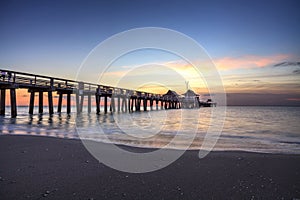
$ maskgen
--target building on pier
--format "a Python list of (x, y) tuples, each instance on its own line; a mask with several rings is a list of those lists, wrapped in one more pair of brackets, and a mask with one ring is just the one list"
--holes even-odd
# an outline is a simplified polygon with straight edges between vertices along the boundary
[(165, 103), (165, 109), (174, 109), (181, 108), (180, 97), (181, 96), (176, 93), (176, 92), (172, 90), (168, 90), (168, 92), (162, 96), (163, 99)]
[(211, 100), (213, 99), (208, 99), (205, 101), (204, 101), (200, 99), (200, 95), (195, 93), (193, 90), (189, 89), (182, 95), (182, 97), (180, 99), (182, 106), (182, 108), (192, 109), (193, 108), (207, 107), (211, 107), (216, 106), (216, 103)]
[(196, 94), (193, 90), (189, 89), (181, 96), (183, 96), (181, 100), (182, 100), (182, 104), (183, 108), (195, 108), (199, 107), (199, 96), (201, 95)]

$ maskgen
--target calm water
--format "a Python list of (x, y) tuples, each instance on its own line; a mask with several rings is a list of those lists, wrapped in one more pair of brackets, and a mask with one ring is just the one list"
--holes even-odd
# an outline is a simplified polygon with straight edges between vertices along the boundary
[[(51, 118), (48, 114), (28, 116), (28, 107), (18, 107), (18, 117), (12, 120), (9, 115), (0, 118), (0, 134), (13, 134), (34, 135), (49, 136), (65, 138), (81, 138), (127, 145), (143, 147), (163, 147), (168, 144), (168, 148), (185, 149), (188, 145), (190, 149), (199, 149), (203, 143), (205, 137), (213, 140), (218, 138), (217, 143), (214, 147), (214, 151), (233, 150), (237, 150), (272, 153), (285, 153), (300, 154), (300, 107), (227, 107), (226, 112), (226, 119), (220, 137), (214, 131), (207, 133), (207, 130), (214, 125), (210, 122), (217, 123), (220, 128), (220, 116), (225, 115), (221, 111), (223, 107), (217, 107), (214, 111), (215, 115), (210, 114), (213, 108), (204, 108), (192, 110), (163, 110), (147, 112), (141, 112), (101, 115), (82, 113), (80, 116), (75, 113), (71, 115), (63, 114), (59, 115), (55, 113)], [(192, 141), (191, 145), (188, 141)]]

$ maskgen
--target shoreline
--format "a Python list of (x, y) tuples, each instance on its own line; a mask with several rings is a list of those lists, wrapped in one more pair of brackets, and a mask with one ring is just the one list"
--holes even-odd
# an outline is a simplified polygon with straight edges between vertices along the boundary
[[(23, 133), (18, 134), (4, 133), (5, 134), (0, 134), (0, 138), (3, 136), (23, 136), (36, 137), (55, 138), (67, 140), (80, 140), (78, 141), (84, 140), (97, 143), (106, 145), (109, 144), (114, 144), (119, 147), (124, 149), (128, 148), (134, 150), (135, 149), (139, 149), (143, 151), (143, 149), (146, 151), (154, 151), (161, 148), (146, 146), (133, 145), (122, 143), (115, 143), (102, 141), (95, 139), (81, 139), (79, 136), (75, 137), (68, 137), (49, 135), (41, 135), (21, 134)], [(300, 157), (300, 153), (286, 152), (274, 152), (254, 151), (246, 150), (242, 149), (234, 150), (214, 150), (214, 149), (209, 152), (222, 152), (227, 153), (225, 152), (232, 153), (238, 153), (236, 152), (243, 153), (253, 153), (262, 154), (281, 155), (299, 155)], [(194, 151), (199, 152), (200, 149), (192, 148), (186, 149), (174, 148), (163, 148), (167, 150), (182, 151)], [(139, 152), (138, 150), (136, 151)]]
[[(84, 147), (80, 140), (51, 137), (46, 137), (23, 135), (0, 135), (0, 198), (5, 199), (38, 199), (46, 197), (50, 199), (283, 199), (300, 198), (300, 155), (292, 154), (280, 154), (258, 153), (239, 151), (212, 151), (203, 159), (198, 159), (198, 150), (188, 150), (180, 158), (170, 165), (157, 171), (140, 174), (134, 174), (117, 171), (98, 162)], [(133, 151), (146, 152), (150, 149), (120, 145), (124, 148)]]

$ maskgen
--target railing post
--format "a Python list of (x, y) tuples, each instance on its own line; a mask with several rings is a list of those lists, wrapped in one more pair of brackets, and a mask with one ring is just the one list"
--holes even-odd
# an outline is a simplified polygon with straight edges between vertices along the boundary
[(13, 83), (15, 83), (16, 77), (16, 73), (14, 73), (13, 79)]

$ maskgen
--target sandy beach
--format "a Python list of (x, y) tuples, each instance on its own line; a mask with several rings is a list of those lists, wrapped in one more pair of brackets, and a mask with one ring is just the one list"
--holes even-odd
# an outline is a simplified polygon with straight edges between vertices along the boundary
[(133, 174), (116, 171), (100, 163), (91, 156), (79, 140), (54, 138), (50, 137), (4, 135), (0, 137), (0, 196), (2, 200), (17, 199), (300, 199), (300, 155), (285, 155), (239, 152), (212, 152), (206, 157), (200, 160), (197, 155), (198, 151), (188, 151), (178, 160), (162, 170), (141, 174)]

